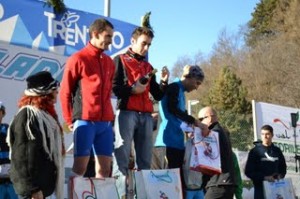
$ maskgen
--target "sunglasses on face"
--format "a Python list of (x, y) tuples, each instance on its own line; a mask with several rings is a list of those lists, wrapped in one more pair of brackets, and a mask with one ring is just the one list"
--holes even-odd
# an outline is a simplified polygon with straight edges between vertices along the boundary
[(206, 116), (204, 117), (200, 117), (198, 118), (201, 122), (205, 119), (209, 117), (210, 116)]
[(202, 121), (207, 118), (210, 117), (214, 117), (216, 115), (210, 115), (206, 116), (197, 118), (201, 121)]

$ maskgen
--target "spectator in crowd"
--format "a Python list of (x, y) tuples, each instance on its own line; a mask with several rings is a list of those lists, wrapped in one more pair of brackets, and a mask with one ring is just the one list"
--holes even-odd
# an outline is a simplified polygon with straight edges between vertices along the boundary
[(232, 152), (234, 165), (234, 169), (236, 182), (237, 185), (234, 192), (235, 199), (243, 199), (243, 185), (241, 175), (238, 159), (235, 153), (236, 152)]
[(114, 129), (119, 132), (123, 141), (123, 145), (115, 149), (115, 154), (119, 169), (125, 176), (128, 176), (128, 168), (131, 150), (132, 142), (134, 142), (137, 169), (150, 169), (151, 165), (152, 148), (153, 120), (152, 116), (153, 110), (153, 103), (149, 95), (151, 94), (154, 99), (158, 101), (163, 97), (165, 89), (167, 85), (169, 76), (169, 71), (164, 67), (161, 73), (160, 84), (156, 83), (156, 75), (153, 75), (145, 85), (139, 80), (155, 69), (153, 67), (146, 59), (146, 56), (152, 42), (154, 35), (153, 31), (149, 23), (146, 23), (145, 26), (138, 27), (133, 31), (131, 39), (131, 46), (125, 54), (118, 55), (114, 58), (116, 70), (113, 82), (113, 91), (118, 100), (118, 110), (116, 116), (117, 128)]
[(205, 124), (208, 125), (208, 128), (218, 133), (219, 137), (220, 150), (221, 162), (221, 167), (222, 173), (213, 175), (214, 176), (203, 175), (203, 186), (206, 191), (205, 195), (205, 199), (232, 199), (234, 194), (236, 183), (235, 185), (234, 166), (232, 155), (231, 143), (229, 138), (229, 134), (225, 131), (219, 123), (216, 111), (211, 107), (208, 106), (201, 109), (198, 114), (199, 119)]
[(274, 135), (272, 126), (268, 125), (263, 125), (261, 128), (261, 138), (262, 142), (256, 143), (255, 147), (250, 150), (246, 164), (245, 171), (246, 176), (250, 178), (254, 185), (254, 199), (264, 199), (263, 183), (264, 179), (266, 181), (273, 182), (276, 180), (284, 178), (286, 174), (287, 168), (284, 156), (281, 150), (276, 146), (272, 142), (273, 135)]
[(11, 164), (10, 177), (13, 183), (14, 188), (19, 197), (25, 199), (42, 199), (51, 195), (55, 190), (56, 198), (63, 198), (64, 174), (64, 167), (63, 156), (65, 153), (63, 138), (63, 133), (54, 105), (57, 100), (59, 82), (52, 77), (50, 73), (46, 71), (42, 71), (32, 75), (27, 78), (27, 88), (19, 101), (19, 110), (9, 127), (7, 140), (10, 147), (11, 157)]
[(15, 192), (11, 181), (9, 177), (9, 173), (8, 172), (10, 168), (9, 149), (9, 148), (6, 142), (7, 132), (9, 125), (5, 123), (2, 123), (2, 120), (6, 113), (6, 111), (5, 107), (1, 101), (0, 102), (0, 199), (4, 199), (8, 198), (9, 199), (16, 199), (18, 198)]
[(113, 137), (112, 122), (114, 119), (114, 114), (111, 102), (112, 81), (115, 70), (115, 66), (111, 58), (104, 53), (112, 42), (113, 32), (113, 26), (107, 19), (96, 19), (89, 28), (90, 40), (86, 46), (78, 52), (72, 55), (67, 61), (62, 80), (60, 96), (63, 116), (69, 128), (74, 134), (74, 161), (71, 176), (83, 176), (86, 171), (92, 149), (95, 156), (95, 173), (97, 178), (109, 177), (111, 173), (111, 169), (113, 146)]
[(197, 126), (203, 128), (202, 133), (209, 133), (206, 125), (201, 124), (200, 120), (197, 119), (187, 113), (185, 106), (185, 92), (190, 92), (198, 89), (204, 79), (204, 74), (202, 70), (199, 66), (195, 65), (186, 65), (183, 70), (183, 73), (181, 79), (176, 79), (173, 83), (168, 86), (166, 93), (162, 100), (161, 99), (159, 110), (162, 121), (159, 127), (158, 134), (156, 138), (155, 147), (166, 147), (166, 155), (168, 164), (168, 168), (180, 168), (182, 180), (183, 190), (185, 187), (183, 177), (182, 168), (184, 159), (185, 145), (185, 134), (180, 126), (183, 120), (188, 124)]

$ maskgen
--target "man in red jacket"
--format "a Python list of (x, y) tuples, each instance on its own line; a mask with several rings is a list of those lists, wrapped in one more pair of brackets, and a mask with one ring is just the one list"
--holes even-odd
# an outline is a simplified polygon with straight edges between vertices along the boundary
[(154, 35), (153, 30), (149, 27), (144, 26), (142, 27), (138, 27), (133, 31), (131, 41), (131, 46), (126, 53), (116, 56), (114, 60), (116, 65), (116, 70), (113, 82), (113, 90), (118, 99), (118, 110), (116, 116), (116, 131), (119, 131), (121, 136), (124, 141), (123, 145), (115, 150), (115, 154), (119, 169), (126, 177), (128, 174), (128, 166), (132, 143), (134, 141), (135, 152), (136, 156), (136, 161), (138, 169), (150, 169), (153, 143), (152, 144), (153, 124), (153, 120), (152, 116), (153, 108), (153, 103), (149, 96), (151, 94), (155, 100), (161, 100), (168, 82), (169, 73), (167, 69), (163, 68), (161, 75), (161, 81), (159, 85), (156, 81), (156, 75), (152, 76), (146, 84), (143, 84), (138, 80), (149, 73), (154, 69), (150, 63), (146, 59), (146, 55), (150, 47)]
[(113, 139), (112, 122), (114, 119), (114, 115), (111, 102), (112, 81), (115, 70), (115, 66), (111, 58), (104, 53), (112, 42), (113, 32), (113, 25), (108, 21), (104, 19), (96, 19), (89, 28), (90, 40), (88, 44), (81, 50), (70, 57), (67, 61), (61, 85), (60, 96), (63, 114), (65, 120), (70, 130), (74, 131), (74, 152), (73, 175), (81, 176), (85, 173), (92, 149), (96, 157), (96, 177), (101, 178), (110, 176), (111, 171), (111, 167), (113, 144)]

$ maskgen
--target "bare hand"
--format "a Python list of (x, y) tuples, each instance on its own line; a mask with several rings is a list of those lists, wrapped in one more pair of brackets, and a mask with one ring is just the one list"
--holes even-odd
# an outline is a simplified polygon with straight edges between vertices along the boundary
[(36, 192), (31, 195), (31, 199), (44, 199), (44, 197), (42, 191), (37, 191), (39, 192)]
[(201, 130), (203, 138), (204, 137), (208, 136), (210, 131), (209, 130), (207, 125), (203, 123), (201, 123), (201, 121), (197, 119), (195, 121), (195, 126), (198, 126)]
[(138, 94), (143, 93), (146, 89), (147, 84), (143, 85), (144, 84), (141, 84), (138, 80), (133, 87), (132, 92), (134, 94)]
[(275, 180), (276, 179), (272, 176), (265, 176), (264, 179), (265, 180), (269, 182), (274, 182)]
[(164, 66), (161, 71), (161, 80), (165, 82), (168, 82), (169, 77), (169, 73), (170, 74), (168, 69), (167, 66)]
[(187, 135), (187, 137), (191, 139), (194, 138), (194, 133), (188, 132)]
[(72, 132), (73, 132), (73, 124), (69, 124), (71, 125), (68, 125), (68, 129)]

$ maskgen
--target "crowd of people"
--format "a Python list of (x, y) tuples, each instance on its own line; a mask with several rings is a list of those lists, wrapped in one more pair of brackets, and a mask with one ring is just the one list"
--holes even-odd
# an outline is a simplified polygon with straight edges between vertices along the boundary
[[(55, 193), (57, 198), (63, 198), (64, 163), (63, 158), (65, 154), (63, 131), (54, 105), (59, 97), (61, 104), (63, 118), (74, 137), (74, 160), (71, 176), (84, 176), (92, 153), (95, 158), (95, 178), (105, 178), (111, 176), (112, 164), (114, 153), (118, 168), (124, 176), (128, 178), (130, 167), (130, 159), (133, 150), (136, 163), (135, 167), (140, 170), (151, 169), (153, 147), (164, 149), (167, 164), (165, 168), (179, 168), (181, 172), (182, 184), (184, 198), (191, 199), (223, 199), (242, 198), (242, 193), (239, 167), (232, 150), (229, 134), (218, 121), (217, 111), (212, 106), (208, 106), (200, 109), (197, 119), (187, 113), (186, 108), (185, 92), (191, 92), (198, 89), (204, 80), (205, 74), (198, 65), (184, 65), (181, 78), (169, 84), (169, 72), (167, 68), (163, 68), (160, 74), (160, 83), (157, 83), (155, 73), (145, 84), (139, 80), (153, 71), (153, 67), (147, 59), (147, 53), (154, 37), (154, 32), (150, 26), (144, 26), (138, 27), (132, 31), (131, 45), (126, 53), (118, 55), (113, 59), (109, 57), (105, 53), (112, 41), (114, 26), (106, 19), (96, 19), (89, 28), (90, 39), (87, 45), (81, 50), (73, 54), (67, 61), (61, 83), (54, 79), (50, 72), (44, 71), (31, 75), (26, 79), (27, 87), (18, 104), (19, 109), (9, 126), (1, 123), (2, 118), (5, 114), (5, 107), (0, 103), (1, 142), (1, 154), (6, 154), (0, 158), (1, 165), (10, 164), (10, 175), (0, 176), (0, 190), (4, 183), (8, 184), (7, 194), (12, 198), (41, 199)], [(182, 168), (184, 161), (186, 137), (193, 138), (193, 134), (187, 134), (180, 128), (181, 122), (186, 122), (189, 126), (201, 128), (202, 136), (206, 136), (212, 131), (218, 132), (219, 138), (221, 169), (221, 174), (209, 175), (203, 174), (200, 185), (193, 189), (186, 186)], [(254, 181), (255, 198), (263, 198), (262, 187), (262, 180), (273, 181), (284, 177), (286, 173), (286, 166), (284, 157), (279, 149), (272, 144), (273, 128), (266, 124), (262, 129), (262, 142), (250, 151), (246, 167), (246, 175)], [(157, 127), (157, 135), (153, 143), (152, 137), (154, 128), (153, 117), (153, 100), (150, 95), (159, 103), (159, 115), (161, 122)], [(123, 143), (120, 147), (114, 149), (115, 133), (119, 133)], [(110, 100), (113, 93), (117, 98), (117, 111), (115, 115)], [(5, 138), (9, 146), (3, 145)], [(11, 159), (7, 158), (10, 151)], [(5, 193), (1, 191), (0, 195)]]

